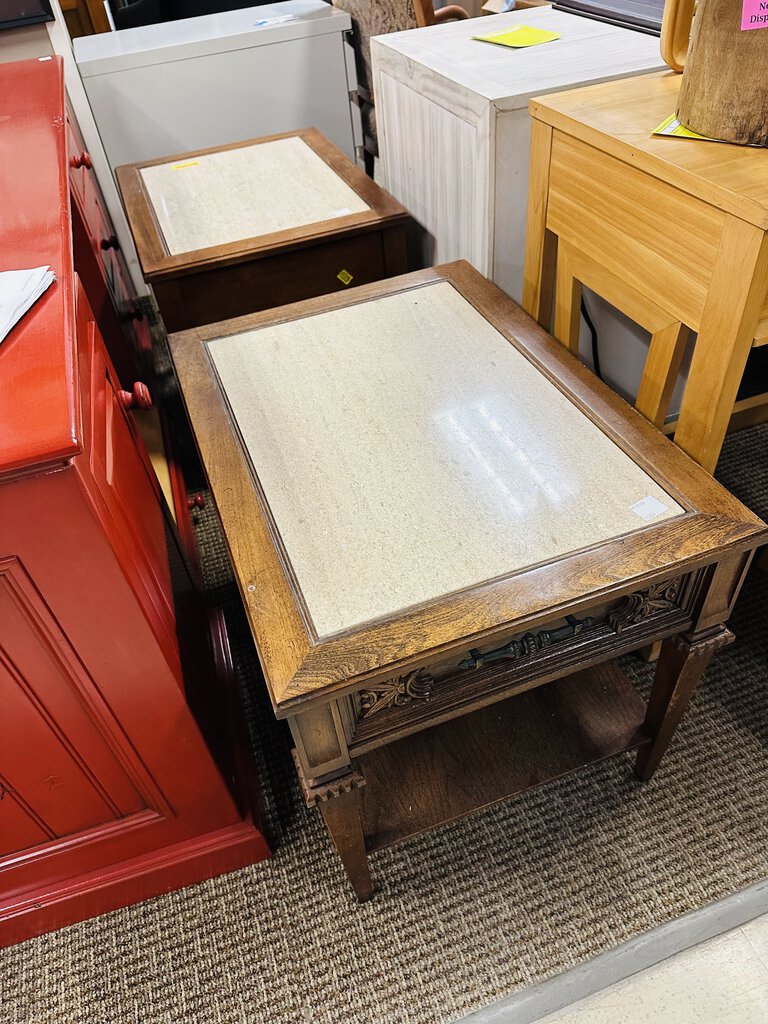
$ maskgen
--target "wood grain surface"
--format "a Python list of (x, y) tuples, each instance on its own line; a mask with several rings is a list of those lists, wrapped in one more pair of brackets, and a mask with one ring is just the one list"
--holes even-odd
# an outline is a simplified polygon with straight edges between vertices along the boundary
[[(592, 600), (617, 598), (668, 574), (697, 569), (730, 548), (745, 550), (758, 545), (765, 535), (763, 524), (588, 371), (502, 293), (465, 264), (459, 263), (356, 289), (354, 293), (329, 296), (173, 336), (170, 342), (185, 400), (229, 544), (233, 562), (276, 711), (281, 716), (294, 713), (303, 702), (347, 693), (368, 680), (384, 677), (418, 664), (426, 656), (449, 650), (458, 652), (504, 635), (514, 622), (518, 628), (531, 628), (577, 609)], [(257, 481), (252, 474), (206, 353), (207, 340), (295, 318), (442, 280), (450, 281), (527, 358), (687, 510), (686, 515), (509, 577), (501, 578), (402, 614), (319, 642), (313, 632)]]

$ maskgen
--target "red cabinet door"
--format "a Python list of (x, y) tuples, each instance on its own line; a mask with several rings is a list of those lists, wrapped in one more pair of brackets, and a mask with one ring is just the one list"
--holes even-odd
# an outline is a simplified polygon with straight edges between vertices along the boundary
[(0, 857), (125, 817), (146, 805), (111, 749), (108, 734), (117, 727), (95, 697), (92, 682), (18, 559), (4, 559), (0, 566), (0, 767), (5, 792), (0, 804)]

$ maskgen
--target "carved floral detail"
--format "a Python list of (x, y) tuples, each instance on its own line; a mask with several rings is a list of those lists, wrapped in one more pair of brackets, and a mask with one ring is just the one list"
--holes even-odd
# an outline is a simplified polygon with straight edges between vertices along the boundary
[(628, 596), (623, 601), (621, 605), (609, 612), (607, 619), (609, 625), (618, 635), (627, 626), (642, 621), (655, 613), (675, 608), (682, 589), (682, 578), (676, 578), (655, 585), (647, 589)]
[(420, 668), (409, 673), (359, 691), (361, 718), (365, 719), (385, 709), (395, 706), (399, 707), (408, 705), (415, 700), (429, 700), (434, 687), (434, 678)]

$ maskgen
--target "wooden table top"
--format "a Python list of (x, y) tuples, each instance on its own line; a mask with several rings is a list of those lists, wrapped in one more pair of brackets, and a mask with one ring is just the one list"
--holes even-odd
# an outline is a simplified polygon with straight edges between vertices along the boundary
[(530, 109), (534, 117), (653, 176), (759, 227), (768, 228), (768, 149), (689, 139), (656, 136), (651, 133), (667, 117), (676, 111), (681, 75), (666, 71), (549, 95), (531, 100)]
[(487, 642), (512, 623), (524, 628), (567, 611), (586, 596), (617, 597), (642, 580), (711, 558), (712, 551), (761, 532), (762, 524), (543, 332), (515, 304), (463, 262), (171, 336), (173, 356), (276, 708), (284, 712), (303, 699), (332, 692), (475, 637)]
[(384, 224), (408, 220), (407, 211), (319, 132), (312, 128), (117, 167), (116, 174), (145, 279), (151, 281), (232, 263), (340, 235), (378, 229)]

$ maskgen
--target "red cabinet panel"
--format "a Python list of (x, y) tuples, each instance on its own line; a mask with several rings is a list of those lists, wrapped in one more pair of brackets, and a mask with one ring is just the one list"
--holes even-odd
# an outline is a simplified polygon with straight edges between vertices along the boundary
[(40, 845), (53, 836), (39, 823), (31, 809), (26, 807), (20, 797), (13, 790), (7, 780), (0, 779), (0, 792), (3, 796), (0, 800), (0, 859), (6, 855)]
[(109, 351), (123, 384), (130, 387), (137, 371), (146, 364), (147, 332), (138, 328), (132, 315), (135, 308), (135, 296), (114, 229), (90, 159), (71, 113), (67, 108), (66, 119), (66, 155), (73, 221), (74, 264), (98, 318)]
[[(107, 366), (95, 323), (90, 320), (91, 372), (91, 419), (90, 466), (117, 527), (140, 562), (140, 571), (151, 591), (161, 598), (168, 618), (173, 621), (173, 598), (168, 559), (165, 519), (155, 476), (142, 450), (142, 444), (119, 395), (121, 388)], [(142, 514), (136, 515), (136, 509), (142, 510)]]
[(95, 717), (97, 709), (88, 707), (92, 686), (58, 626), (16, 560), (0, 567), (0, 707), (0, 744), (6, 781), (39, 825), (52, 837), (64, 836), (142, 809), (146, 804), (118, 762)]
[[(80, 144), (74, 126), (65, 121), (62, 64), (59, 58), (0, 65), (0, 152), (15, 155), (0, 164), (6, 230), (1, 261), (9, 267), (50, 263), (58, 279), (0, 346), (0, 380), (9, 401), (0, 402), (0, 871), (0, 946), (257, 861), (270, 853), (225, 754), (233, 745), (221, 728), (226, 716), (206, 635), (206, 613), (121, 391), (132, 387), (135, 376), (119, 380), (104, 342), (120, 356), (117, 316), (108, 296), (107, 281), (126, 302), (119, 252), (95, 246), (81, 212), (90, 203), (95, 218), (103, 215), (92, 171), (72, 165), (67, 152)], [(78, 252), (86, 290), (73, 272), (73, 242)], [(99, 233), (109, 224), (95, 219)]]

